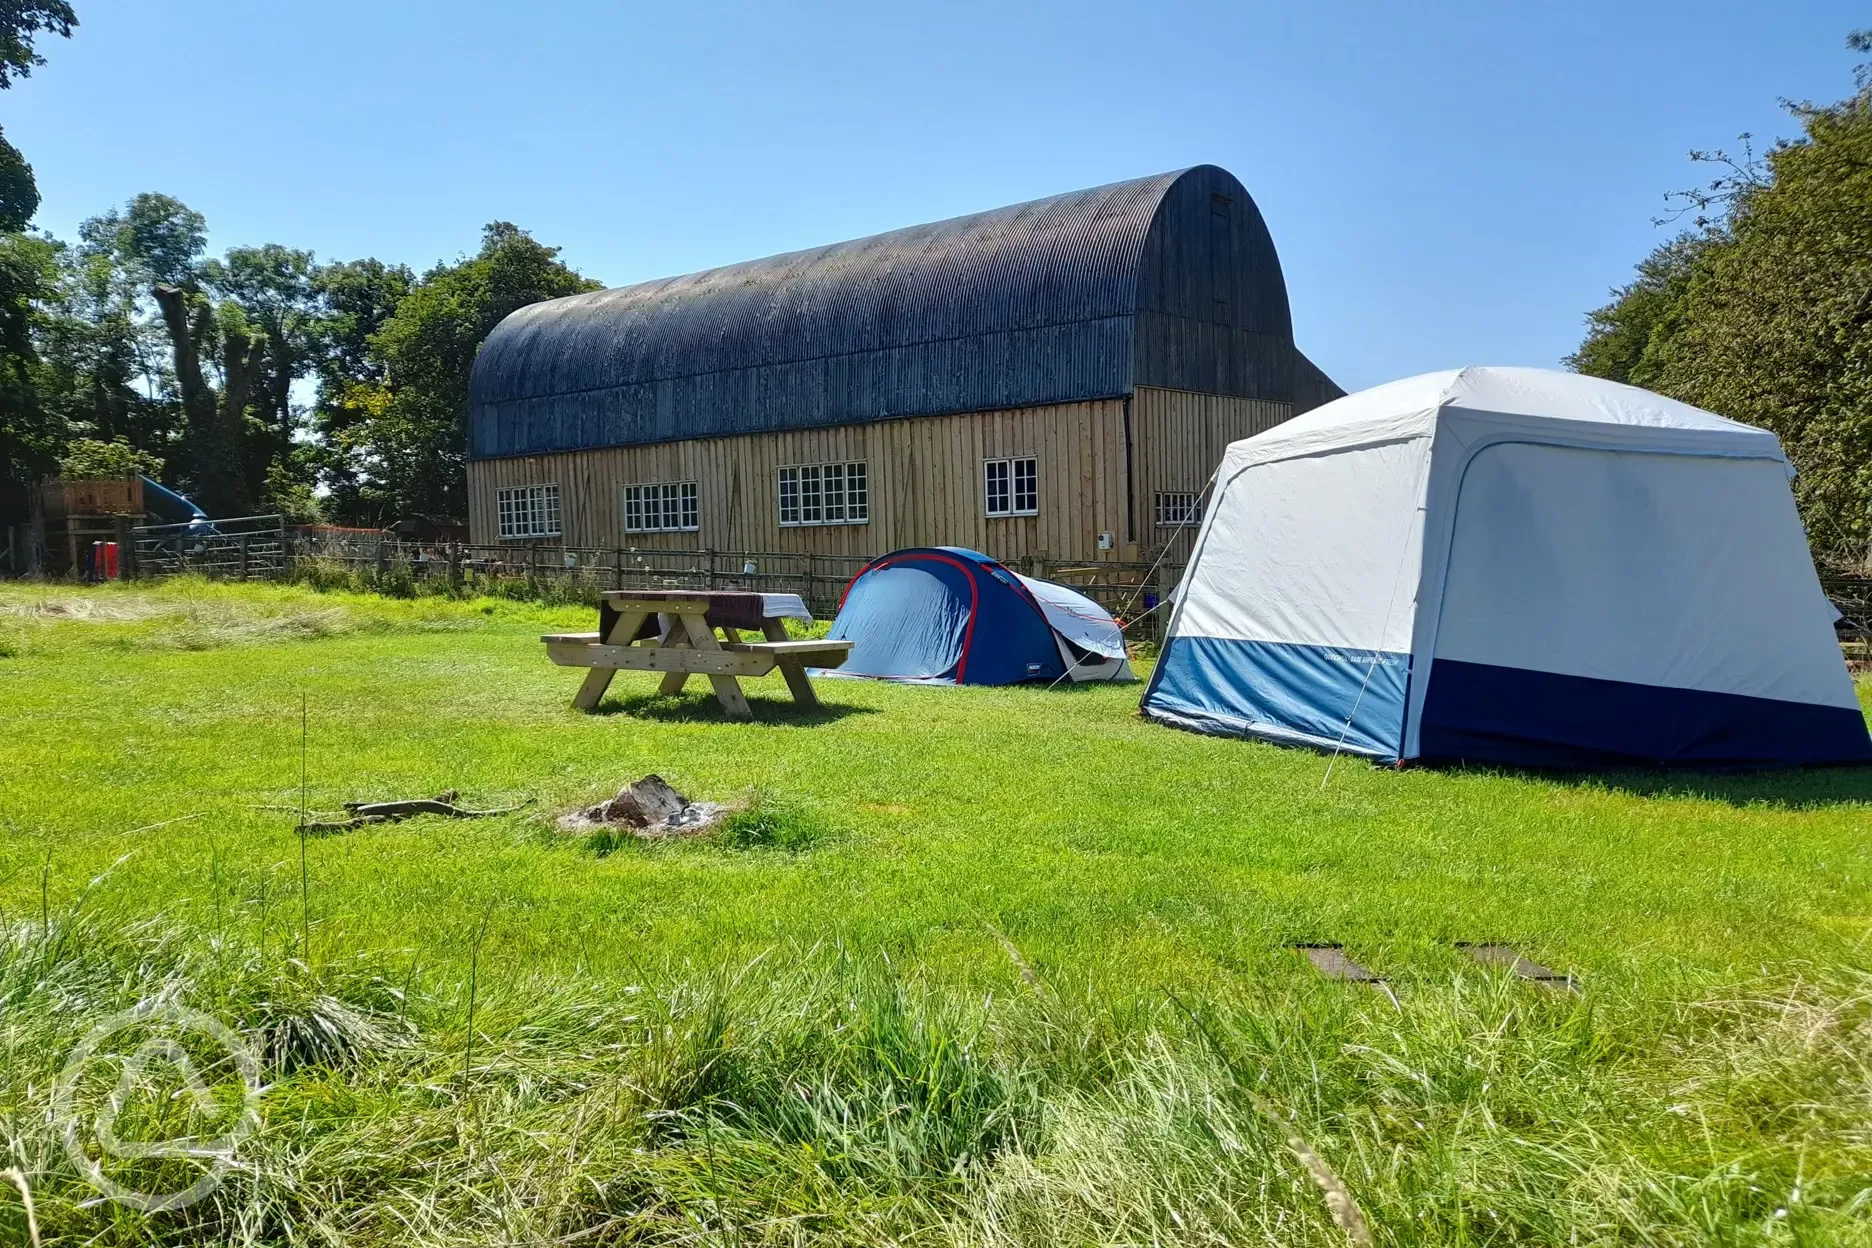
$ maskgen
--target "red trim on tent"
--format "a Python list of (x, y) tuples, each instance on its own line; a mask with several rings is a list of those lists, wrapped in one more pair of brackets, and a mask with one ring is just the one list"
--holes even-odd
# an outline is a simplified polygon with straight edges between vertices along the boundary
[(971, 589), (971, 604), (960, 656), (956, 667), (955, 682), (962, 685), (971, 646), (973, 630), (979, 606), (979, 588), (974, 571), (963, 561), (952, 556), (934, 552), (919, 552), (899, 558), (884, 556), (863, 568), (846, 587), (839, 604), (841, 611), (858, 579), (871, 572), (915, 560), (931, 559), (951, 564), (964, 572)]

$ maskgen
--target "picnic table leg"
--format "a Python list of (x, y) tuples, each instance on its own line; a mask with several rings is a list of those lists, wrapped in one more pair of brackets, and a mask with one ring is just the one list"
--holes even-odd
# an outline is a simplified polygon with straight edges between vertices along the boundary
[[(575, 709), (590, 711), (597, 706), (615, 675), (615, 669), (594, 667), (590, 669), (574, 698), (573, 705)], [(606, 645), (631, 645), (647, 614), (637, 612), (621, 615), (615, 622), (608, 636), (603, 639)]]
[[(717, 698), (730, 718), (752, 719), (752, 712), (735, 676), (729, 675), (711, 675), (709, 677)], [(691, 645), (698, 650), (717, 650), (721, 649), (704, 617), (685, 614), (680, 617), (687, 632)]]
[[(802, 662), (796, 659), (782, 658), (776, 661), (792, 695), (799, 706), (809, 709), (817, 709), (820, 705)], [(785, 625), (781, 619), (768, 618), (763, 621), (763, 632), (766, 639), (775, 642), (787, 640)]]
[[(673, 671), (665, 674), (659, 685), (658, 691), (660, 695), (673, 696), (682, 693), (691, 673)], [(664, 648), (689, 648), (685, 629), (673, 626), (663, 644)]]

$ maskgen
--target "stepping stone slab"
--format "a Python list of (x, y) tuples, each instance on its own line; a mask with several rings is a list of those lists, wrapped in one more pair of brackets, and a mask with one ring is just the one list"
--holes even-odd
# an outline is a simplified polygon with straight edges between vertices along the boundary
[(1510, 969), (1520, 979), (1567, 991), (1577, 990), (1572, 976), (1556, 971), (1527, 959), (1511, 946), (1500, 944), (1459, 942), (1456, 947), (1477, 963), (1487, 966)]
[(1318, 972), (1328, 978), (1354, 982), (1381, 984), (1384, 978), (1345, 956), (1342, 946), (1330, 945), (1297, 945), (1296, 949), (1303, 954)]

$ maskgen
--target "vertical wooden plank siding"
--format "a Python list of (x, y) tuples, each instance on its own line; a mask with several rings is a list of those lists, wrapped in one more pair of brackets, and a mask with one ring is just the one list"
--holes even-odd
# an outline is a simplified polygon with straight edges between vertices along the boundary
[[(840, 427), (474, 461), (468, 466), (471, 533), (476, 542), (497, 541), (497, 490), (547, 482), (561, 486), (562, 543), (574, 547), (733, 550), (868, 556), (911, 545), (968, 545), (1009, 562), (1033, 557), (1076, 561), (1124, 557), (1128, 530), (1136, 533), (1138, 555), (1146, 558), (1192, 534), (1157, 528), (1154, 515), (1157, 492), (1201, 493), (1229, 443), (1270, 428), (1293, 414), (1287, 403), (1140, 387), (1132, 401), (1132, 455), (1129, 467), (1136, 498), (1127, 497), (1123, 400), (1107, 399), (985, 413), (903, 419)], [(784, 465), (865, 461), (870, 499), (869, 524), (782, 527), (778, 523), (778, 469)], [(692, 480), (698, 484), (699, 531), (675, 533), (625, 533), (623, 510), (624, 485)], [(986, 517), (982, 460), (1027, 455), (1038, 459), (1039, 516)], [(1113, 550), (1096, 549), (1100, 532), (1113, 534)]]
[[(960, 543), (1005, 559), (1093, 559), (1099, 532), (1123, 533), (1122, 401), (1114, 398), (988, 413), (912, 418), (841, 427), (474, 461), (468, 465), (471, 534), (476, 542), (498, 541), (497, 490), (534, 483), (560, 486), (563, 535), (549, 543), (588, 548), (707, 549), (868, 556), (911, 545)], [(777, 472), (781, 466), (862, 460), (867, 466), (871, 518), (866, 525), (779, 526)], [(622, 490), (628, 483), (697, 482), (699, 531), (671, 533), (625, 533)], [(986, 517), (982, 460), (1026, 455), (1038, 459), (1039, 516)]]
[(1142, 557), (1153, 558), (1168, 545), (1174, 558), (1186, 554), (1196, 527), (1157, 527), (1154, 501), (1158, 492), (1202, 493), (1230, 443), (1259, 434), (1294, 415), (1291, 403), (1141, 387), (1133, 398), (1134, 460), (1138, 536)]

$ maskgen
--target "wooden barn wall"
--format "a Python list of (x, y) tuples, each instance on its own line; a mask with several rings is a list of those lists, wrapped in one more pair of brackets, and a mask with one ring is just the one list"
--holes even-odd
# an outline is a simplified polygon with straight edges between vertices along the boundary
[[(1125, 526), (1124, 404), (1119, 398), (951, 416), (932, 416), (828, 428), (474, 461), (469, 464), (469, 507), (473, 541), (498, 541), (497, 489), (555, 482), (561, 490), (562, 542), (569, 546), (733, 550), (869, 556), (912, 545), (963, 545), (1009, 561), (1031, 556), (1087, 560), (1097, 556), (1097, 534), (1110, 531), (1123, 543)], [(782, 466), (856, 460), (866, 461), (870, 496), (869, 524), (780, 527), (777, 470)], [(696, 481), (700, 528), (697, 532), (627, 534), (624, 530), (622, 488), (628, 483)], [(985, 517), (982, 460), (1027, 455), (1038, 459), (1039, 515), (1030, 517)]]
[(1292, 404), (1222, 395), (1139, 387), (1133, 400), (1133, 419), (1138, 542), (1141, 558), (1152, 559), (1168, 545), (1171, 560), (1188, 554), (1196, 526), (1161, 528), (1156, 524), (1155, 497), (1158, 492), (1202, 493), (1230, 443), (1262, 432), (1295, 415)]

